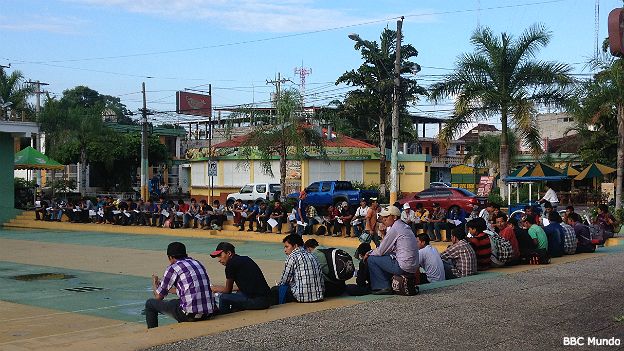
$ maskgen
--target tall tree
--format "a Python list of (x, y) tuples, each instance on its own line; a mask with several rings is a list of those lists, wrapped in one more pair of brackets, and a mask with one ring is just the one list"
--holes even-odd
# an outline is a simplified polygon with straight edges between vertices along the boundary
[(496, 117), (500, 117), (502, 128), (500, 147), (500, 188), (502, 197), (506, 195), (506, 187), (502, 186), (502, 181), (509, 173), (509, 148), (508, 131), (510, 126), (515, 127), (516, 133), (522, 142), (537, 153), (541, 151), (539, 131), (536, 123), (535, 116), (539, 105), (563, 106), (569, 96), (574, 80), (570, 75), (571, 69), (567, 64), (535, 60), (536, 53), (550, 42), (551, 34), (542, 25), (534, 25), (523, 32), (517, 39), (504, 32), (497, 38), (489, 28), (478, 28), (472, 35), (470, 41), (474, 47), (475, 52), (463, 54), (457, 61), (455, 71), (439, 83), (434, 84), (430, 90), (430, 97), (435, 103), (450, 96), (455, 98), (454, 105), (455, 112), (440, 132), (439, 138), (444, 142), (453, 139), (457, 133), (471, 123)]
[[(477, 167), (486, 167), (490, 168), (491, 172), (496, 173), (500, 166), (500, 155), (499, 151), (502, 137), (498, 134), (488, 134), (479, 136), (478, 140), (467, 145), (466, 146), (468, 151), (464, 159), (467, 162), (472, 162)], [(510, 131), (508, 131), (507, 139), (510, 145), (516, 145), (516, 135)], [(512, 147), (508, 149), (509, 153), (509, 159), (513, 160), (517, 153), (517, 147)]]
[[(29, 105), (27, 100), (29, 95), (34, 91), (33, 87), (26, 84), (24, 77), (21, 71), (15, 70), (9, 74), (4, 70), (5, 69), (0, 67), (0, 104), (5, 104), (10, 103), (10, 109), (19, 113), (23, 112), (32, 115), (33, 108)], [(4, 114), (6, 112), (0, 109), (0, 113)], [(0, 117), (4, 117), (2, 114)]]
[[(356, 41), (354, 48), (360, 52), (363, 62), (357, 70), (348, 71), (339, 77), (335, 84), (343, 83), (359, 88), (348, 92), (344, 101), (339, 106), (339, 114), (359, 127), (352, 136), (360, 137), (365, 136), (367, 140), (376, 141), (380, 151), (380, 184), (384, 187), (386, 180), (386, 155), (385, 151), (389, 141), (385, 136), (391, 132), (391, 120), (394, 84), (394, 66), (396, 47), (397, 32), (386, 27), (381, 34), (379, 42), (367, 40), (363, 40), (357, 36), (351, 38)], [(400, 70), (401, 75), (399, 97), (400, 124), (404, 141), (413, 141), (417, 135), (413, 129), (413, 124), (409, 119), (407, 108), (409, 104), (416, 102), (421, 95), (426, 95), (426, 90), (418, 84), (413, 75), (420, 71), (420, 65), (409, 60), (418, 56), (418, 51), (410, 44), (401, 45)]]
[(323, 137), (309, 125), (303, 123), (303, 119), (300, 93), (294, 89), (288, 89), (280, 93), (275, 102), (276, 114), (272, 116), (270, 124), (255, 127), (244, 142), (240, 154), (247, 159), (251, 158), (254, 154), (258, 155), (264, 172), (272, 176), (271, 159), (275, 156), (279, 156), (281, 195), (284, 200), (286, 195), (286, 162), (288, 157), (301, 160), (306, 157), (306, 150), (315, 150), (322, 158), (326, 158)]
[[(611, 153), (606, 153), (613, 148), (613, 142), (617, 141), (616, 167), (617, 171), (615, 190), (616, 209), (622, 208), (622, 183), (624, 174), (624, 59), (604, 56), (591, 61), (591, 64), (600, 71), (590, 80), (581, 85), (578, 91), (577, 98), (571, 108), (582, 136), (586, 136), (585, 143), (581, 148), (581, 154), (588, 158), (590, 162), (595, 157), (600, 161), (613, 165)], [(593, 125), (595, 130), (591, 131), (587, 127)], [(604, 153), (596, 153), (597, 150), (604, 150)]]

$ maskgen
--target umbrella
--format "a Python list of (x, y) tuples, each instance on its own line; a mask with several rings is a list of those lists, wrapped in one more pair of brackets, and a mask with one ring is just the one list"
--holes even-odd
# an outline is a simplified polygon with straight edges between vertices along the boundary
[(614, 168), (597, 163), (593, 163), (586, 168), (577, 175), (574, 179), (576, 180), (580, 180), (599, 177), (600, 176), (612, 173), (617, 170)]
[(563, 170), (563, 174), (567, 176), (572, 177), (577, 176), (580, 172), (576, 169), (574, 167), (573, 168), (569, 162), (566, 167)]
[(559, 169), (540, 162), (537, 162), (532, 169), (528, 172), (524, 174), (517, 176), (526, 177), (550, 177), (563, 176), (562, 171)]
[(509, 174), (509, 177), (520, 177), (524, 175), (530, 171), (528, 170), (530, 170), (528, 166), (524, 166), (515, 170)]
[(61, 170), (65, 167), (58, 162), (48, 157), (44, 154), (29, 146), (15, 154), (14, 159), (14, 169), (30, 169)]

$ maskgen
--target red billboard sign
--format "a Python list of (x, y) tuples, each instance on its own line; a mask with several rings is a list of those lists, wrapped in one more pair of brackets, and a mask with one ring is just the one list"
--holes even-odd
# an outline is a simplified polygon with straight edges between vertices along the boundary
[(176, 112), (179, 114), (202, 116), (210, 117), (212, 112), (211, 103), (211, 95), (204, 95), (195, 93), (191, 93), (182, 91), (178, 91), (176, 94)]

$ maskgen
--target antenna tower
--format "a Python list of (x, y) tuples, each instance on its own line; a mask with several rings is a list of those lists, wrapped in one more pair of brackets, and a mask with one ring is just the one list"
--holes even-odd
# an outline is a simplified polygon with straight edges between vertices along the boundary
[(299, 85), (300, 87), (301, 100), (302, 106), (304, 106), (305, 92), (305, 88), (306, 76), (310, 75), (312, 73), (312, 69), (304, 67), (302, 61), (302, 66), (300, 67), (295, 67), (293, 72), (297, 75), (299, 75), (300, 81)]
[(599, 25), (600, 19), (599, 21), (600, 15), (600, 0), (596, 0), (595, 3), (595, 58), (597, 59), (599, 55), (600, 51), (599, 34)]

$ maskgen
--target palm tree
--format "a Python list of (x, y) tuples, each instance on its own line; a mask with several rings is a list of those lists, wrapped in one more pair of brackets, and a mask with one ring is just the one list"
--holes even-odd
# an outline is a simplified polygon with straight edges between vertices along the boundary
[[(617, 139), (617, 151), (616, 166), (617, 172), (615, 190), (616, 209), (622, 208), (622, 183), (624, 175), (624, 58), (611, 58), (604, 56), (593, 60), (590, 64), (600, 70), (592, 79), (586, 82), (579, 88), (577, 100), (573, 104), (571, 110), (582, 132), (591, 124), (596, 128), (584, 142), (589, 145), (593, 142), (597, 145), (593, 146), (595, 152), (609, 145), (612, 140)], [(601, 141), (600, 136), (606, 137)], [(609, 156), (604, 154), (600, 156)]]
[[(502, 127), (500, 147), (500, 175), (501, 181), (509, 174), (509, 147), (508, 132), (510, 124), (515, 127), (518, 138), (536, 153), (541, 151), (539, 131), (534, 117), (538, 105), (563, 106), (569, 95), (574, 80), (570, 75), (571, 68), (563, 63), (539, 61), (534, 59), (538, 50), (549, 43), (551, 35), (542, 25), (535, 25), (525, 30), (518, 39), (506, 33), (502, 33), (499, 37), (495, 36), (489, 28), (477, 28), (471, 37), (475, 52), (465, 54), (458, 59), (455, 72), (446, 77), (442, 82), (434, 84), (430, 91), (430, 99), (437, 102), (450, 96), (455, 97), (455, 115), (448, 121), (440, 132), (439, 137), (443, 143), (449, 141), (461, 130), (471, 123), (500, 116)], [(505, 197), (505, 187), (500, 185), (501, 195)]]
[(304, 159), (308, 150), (318, 152), (321, 159), (327, 159), (322, 133), (320, 134), (303, 121), (300, 91), (293, 89), (288, 89), (279, 93), (275, 103), (276, 116), (260, 116), (259, 118), (269, 117), (269, 124), (257, 126), (252, 132), (248, 134), (247, 139), (242, 143), (239, 153), (242, 159), (248, 160), (257, 157), (261, 162), (262, 171), (266, 174), (272, 176), (271, 159), (275, 156), (279, 157), (280, 171), (281, 199), (285, 200), (287, 193), (286, 183), (287, 157), (300, 160)]
[[(33, 110), (29, 107), (27, 99), (29, 95), (33, 93), (34, 90), (32, 86), (28, 86), (24, 81), (24, 77), (21, 71), (15, 69), (9, 76), (4, 69), (0, 67), (0, 104), (5, 104), (10, 103), (11, 109), (17, 112), (28, 111)], [(4, 111), (0, 112), (4, 114)]]

